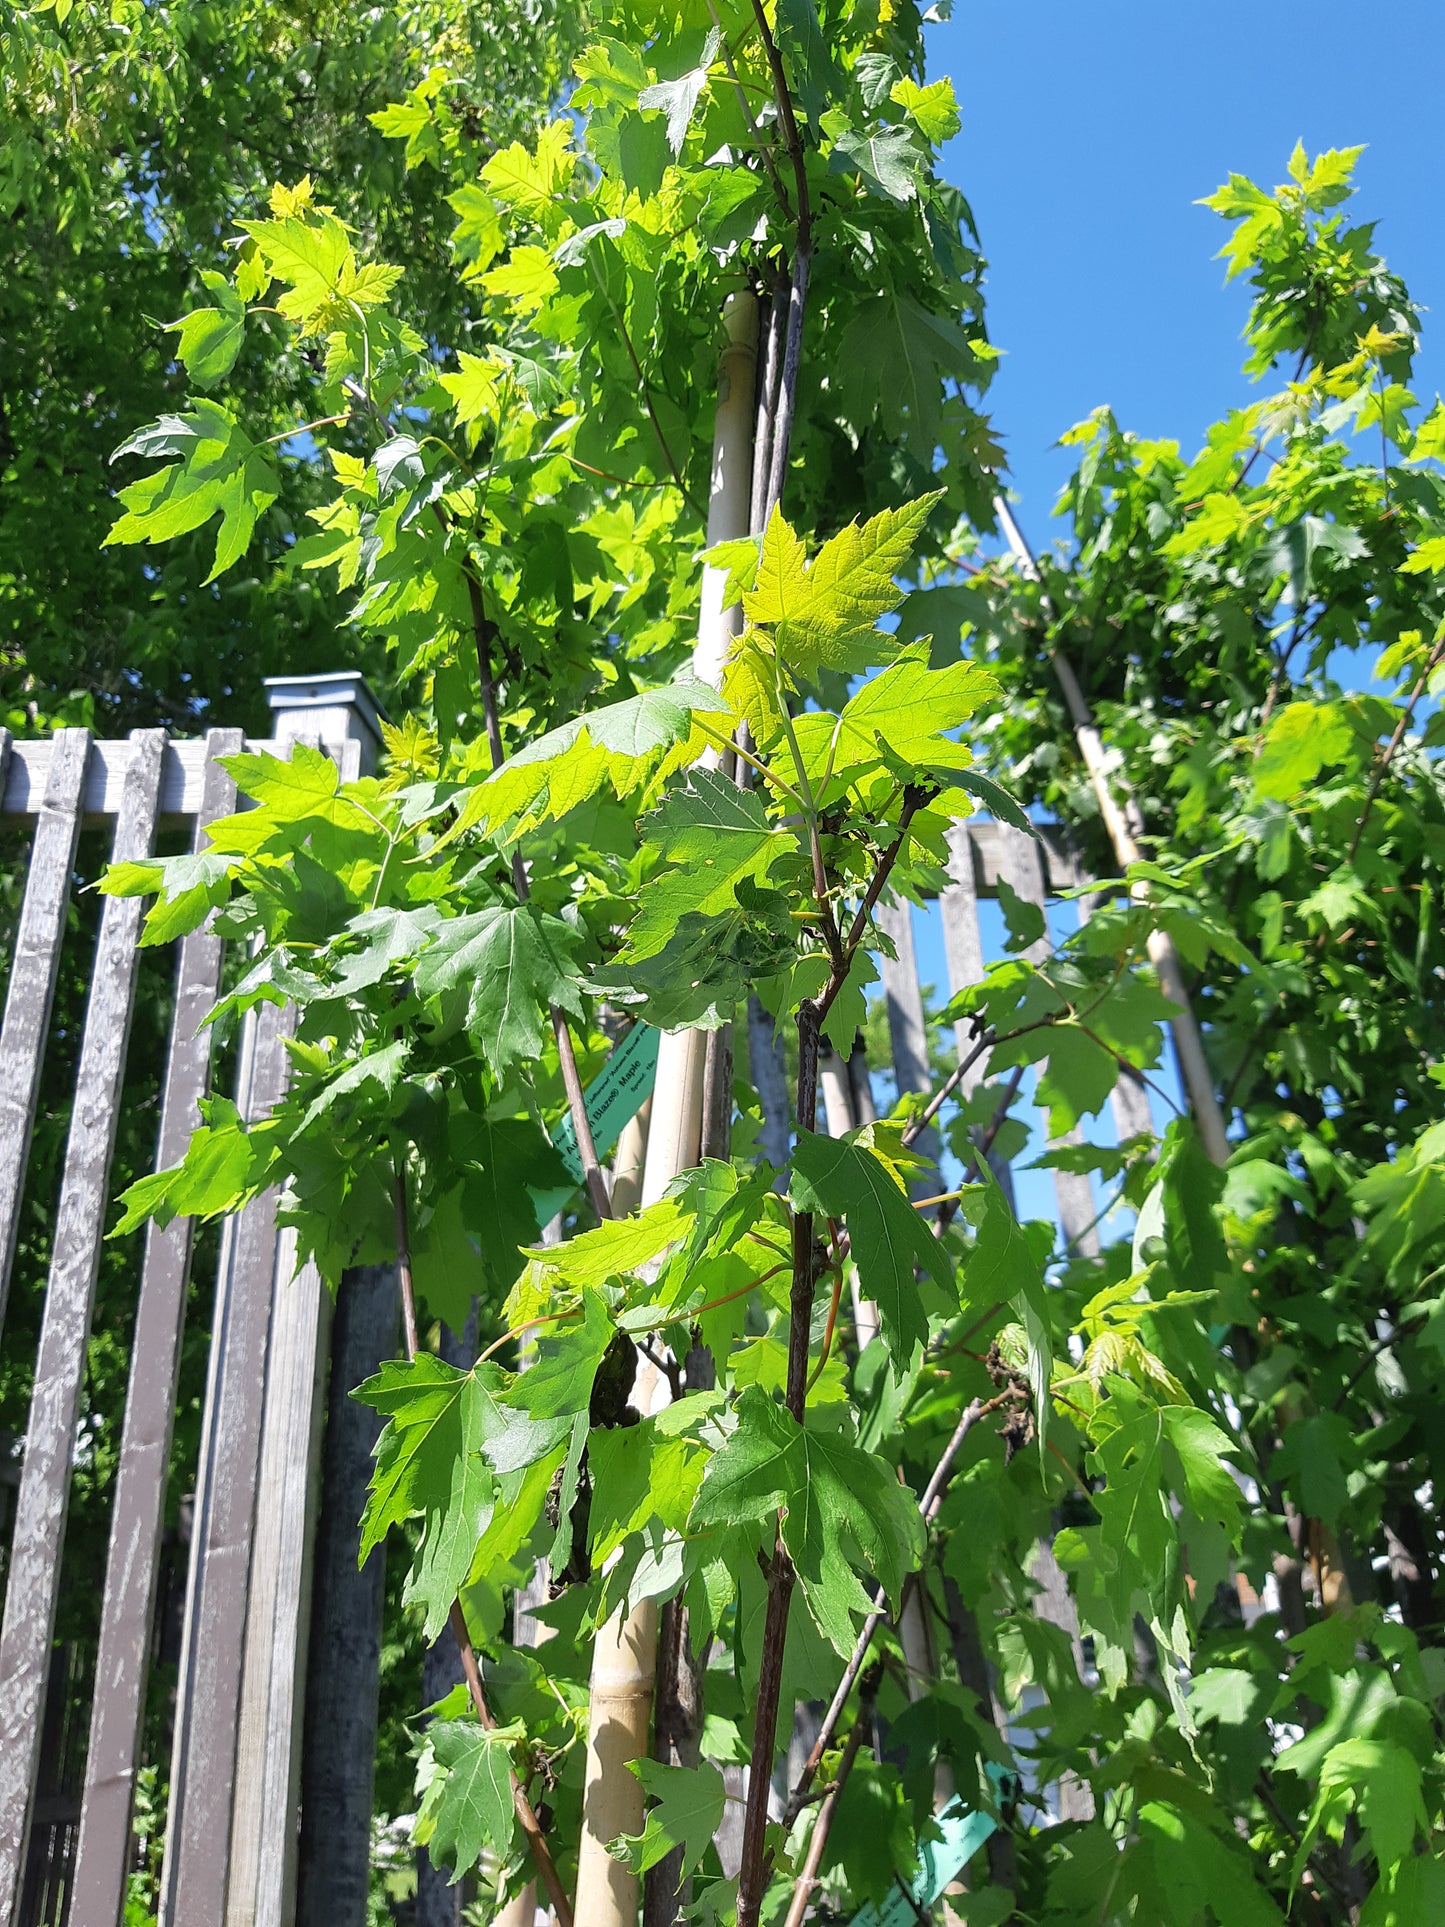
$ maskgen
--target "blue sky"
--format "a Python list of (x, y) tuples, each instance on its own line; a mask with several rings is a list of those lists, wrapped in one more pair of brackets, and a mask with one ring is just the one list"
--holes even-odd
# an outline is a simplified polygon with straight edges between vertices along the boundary
[(1425, 353), (1417, 367), (1417, 394), (1445, 385), (1445, 149), (1437, 103), (1445, 64), (1445, 4), (1440, 0), (1401, 0), (1380, 10), (1317, 0), (1307, 8), (1277, 0), (1074, 0), (956, 0), (952, 20), (930, 29), (929, 74), (952, 76), (964, 123), (944, 155), (947, 174), (970, 198), (987, 260), (990, 336), (1006, 352), (988, 402), (1007, 443), (1023, 528), (1036, 545), (1062, 532), (1049, 515), (1070, 460), (1051, 445), (1065, 427), (1107, 401), (1127, 428), (1196, 445), (1208, 423), (1247, 396), (1239, 334), (1248, 305), (1244, 282), (1223, 286), (1224, 264), (1212, 258), (1227, 231), (1216, 215), (1192, 204), (1237, 170), (1271, 186), (1282, 179), (1296, 137), (1310, 150), (1366, 143), (1355, 206), (1379, 223), (1377, 243), (1427, 308)]
[[(1050, 510), (1072, 464), (1056, 437), (1102, 402), (1141, 435), (1177, 437), (1191, 454), (1209, 424), (1252, 392), (1239, 370), (1248, 284), (1224, 285), (1223, 222), (1195, 203), (1236, 170), (1271, 186), (1283, 179), (1297, 137), (1311, 150), (1363, 144), (1355, 218), (1378, 220), (1377, 244), (1428, 309), (1415, 392), (1423, 398), (1445, 383), (1445, 150), (1435, 103), (1445, 65), (1445, 0), (1402, 0), (1379, 12), (1318, 0), (1307, 9), (1273, 0), (1092, 0), (956, 0), (953, 19), (930, 30), (929, 77), (952, 76), (964, 123), (944, 155), (947, 174), (970, 199), (988, 261), (988, 331), (1005, 353), (987, 403), (1007, 444), (1020, 522), (1035, 547), (1064, 534)], [(914, 913), (921, 976), (947, 990), (938, 914)], [(1023, 1215), (1053, 1216), (1049, 1177), (1015, 1168)], [(1002, 922), (987, 904), (983, 928), (987, 954), (1002, 955)], [(1096, 1143), (1114, 1141), (1108, 1108), (1084, 1130)], [(1019, 1113), (1037, 1126), (1029, 1080)], [(1060, 906), (1056, 937), (1072, 925), (1073, 912)], [(1163, 1087), (1178, 1091), (1166, 1054)]]

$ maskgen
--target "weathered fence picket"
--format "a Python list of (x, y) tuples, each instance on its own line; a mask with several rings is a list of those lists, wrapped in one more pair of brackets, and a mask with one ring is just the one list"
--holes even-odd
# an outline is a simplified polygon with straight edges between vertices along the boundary
[[(107, 1565), (73, 1902), (77, 1920), (111, 1921), (122, 1910), (152, 1627), (194, 1221), (180, 1217), (163, 1231), (152, 1225), (146, 1235)], [(201, 1025), (220, 990), (223, 946), (220, 939), (203, 928), (186, 936), (181, 945), (157, 1150), (158, 1169), (178, 1162), (199, 1119), (198, 1105), (210, 1082), (211, 1041)], [(207, 825), (234, 807), (235, 785), (215, 758), (241, 749), (240, 731), (214, 731), (206, 738), (207, 760), (191, 847), (204, 848)]]

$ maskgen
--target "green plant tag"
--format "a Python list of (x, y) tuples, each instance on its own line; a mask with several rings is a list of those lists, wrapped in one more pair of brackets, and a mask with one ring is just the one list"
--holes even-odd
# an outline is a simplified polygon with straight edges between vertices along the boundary
[[(661, 1031), (654, 1026), (640, 1022), (635, 1024), (584, 1093), (585, 1107), (599, 1157), (611, 1150), (654, 1087)], [(559, 1156), (579, 1186), (583, 1180), (583, 1170), (577, 1146), (575, 1129), (570, 1115), (564, 1118), (553, 1139)], [(572, 1188), (532, 1193), (539, 1224), (545, 1225), (571, 1200)]]

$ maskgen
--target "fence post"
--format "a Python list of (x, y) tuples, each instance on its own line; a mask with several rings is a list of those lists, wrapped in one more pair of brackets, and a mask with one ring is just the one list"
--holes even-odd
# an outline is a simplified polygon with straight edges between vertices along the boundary
[[(183, 1650), (162, 1918), (167, 1927), (284, 1927), (294, 1916), (299, 1765), (331, 1306), (314, 1266), (296, 1266), (294, 1233), (275, 1230), (275, 1195), (259, 1200), (228, 1225), (218, 1286)], [(267, 679), (276, 750), (283, 755), (299, 740), (321, 745), (334, 756), (346, 781), (370, 766), (380, 745), (379, 711), (358, 672)], [(258, 1119), (284, 1094), (288, 1070), (283, 1042), (292, 1014), (267, 1007), (242, 1037), (242, 1103), (247, 1116)]]

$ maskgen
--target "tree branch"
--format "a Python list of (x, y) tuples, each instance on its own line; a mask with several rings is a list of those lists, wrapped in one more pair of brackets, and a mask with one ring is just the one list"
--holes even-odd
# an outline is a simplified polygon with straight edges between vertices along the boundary
[(864, 1678), (860, 1691), (859, 1711), (840, 1760), (837, 1773), (818, 1810), (804, 1863), (795, 1883), (793, 1896), (784, 1927), (800, 1927), (817, 1881), (817, 1874), (843, 1792), (863, 1740), (871, 1730), (873, 1704), (882, 1670), (875, 1665)]
[(1392, 760), (1413, 718), (1415, 707), (1433, 672), (1445, 654), (1445, 636), (1441, 637), (1432, 650), (1374, 774), (1348, 854), (1348, 860), (1353, 863), (1359, 848), (1366, 824)]
[(781, 497), (789, 459), (812, 256), (812, 213), (803, 147), (784, 66), (762, 0), (753, 0), (753, 9), (772, 76), (784, 147), (793, 167), (796, 200), (795, 235), (789, 292), (786, 338), (770, 455), (764, 523)]
[[(781, 1820), (784, 1831), (791, 1827), (805, 1803), (822, 1756), (831, 1743), (852, 1688), (864, 1666), (875, 1633), (887, 1615), (885, 1609), (875, 1608), (865, 1621), (839, 1685), (831, 1701), (810, 1754), (788, 1798)], [(954, 1462), (975, 1423), (1011, 1396), (1007, 1392), (985, 1404), (975, 1398), (966, 1408), (952, 1434), (919, 1501), (919, 1512), (926, 1525), (930, 1525), (937, 1515)]]

